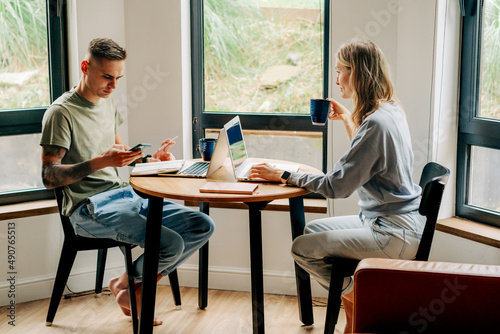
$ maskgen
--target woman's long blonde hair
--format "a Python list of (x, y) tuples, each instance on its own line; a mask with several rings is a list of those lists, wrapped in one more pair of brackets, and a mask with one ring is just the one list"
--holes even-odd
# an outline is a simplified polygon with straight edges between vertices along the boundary
[(348, 43), (341, 46), (337, 54), (337, 61), (351, 71), (350, 74), (349, 83), (353, 91), (352, 99), (354, 110), (351, 117), (357, 129), (367, 116), (371, 114), (380, 107), (381, 103), (386, 102), (394, 103), (395, 99), (393, 85), (390, 76), (390, 70), (386, 59), (381, 49), (374, 43), (368, 40), (358, 39), (354, 39)]

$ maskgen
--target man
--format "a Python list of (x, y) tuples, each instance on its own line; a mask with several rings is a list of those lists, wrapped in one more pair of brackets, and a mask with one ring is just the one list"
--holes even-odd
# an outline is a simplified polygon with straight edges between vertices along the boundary
[[(123, 77), (126, 51), (112, 40), (100, 38), (91, 41), (85, 58), (81, 63), (82, 77), (78, 85), (58, 98), (44, 114), (41, 143), (42, 147), (42, 177), (44, 185), (49, 189), (64, 186), (63, 214), (69, 216), (76, 234), (81, 236), (112, 239), (144, 247), (145, 232), (148, 202), (137, 195), (130, 186), (119, 177), (116, 167), (122, 167), (138, 161), (145, 162), (175, 159), (168, 150), (176, 143), (167, 139), (160, 145), (168, 145), (151, 157), (144, 157), (142, 151), (128, 151), (129, 147), (123, 143), (118, 132), (118, 127), (123, 121), (110, 95), (116, 87), (118, 80)], [(215, 227), (213, 222), (207, 215), (164, 200), (159, 262), (158, 267), (159, 272), (158, 279), (168, 274), (207, 242)], [(126, 273), (110, 280), (109, 287), (125, 315), (130, 315), (130, 304), (127, 277)], [(140, 295), (142, 274), (143, 254), (134, 262), (136, 287)], [(155, 317), (155, 326), (163, 322)]]

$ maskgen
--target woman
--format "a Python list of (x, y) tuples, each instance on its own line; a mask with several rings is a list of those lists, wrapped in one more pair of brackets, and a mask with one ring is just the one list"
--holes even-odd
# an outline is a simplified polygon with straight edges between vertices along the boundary
[[(358, 259), (371, 257), (409, 259), (415, 257), (426, 218), (418, 214), (421, 188), (412, 181), (413, 154), (407, 121), (403, 111), (396, 101), (386, 59), (379, 47), (370, 41), (356, 39), (340, 47), (337, 56), (337, 83), (344, 99), (350, 98), (354, 109), (352, 113), (332, 98), (329, 119), (343, 121), (348, 137), (352, 140), (350, 148), (326, 175), (316, 175), (284, 172), (265, 164), (256, 165), (248, 176), (286, 183), (319, 193), (328, 198), (345, 198), (358, 190), (360, 211), (359, 215), (326, 218), (313, 221), (305, 227), (305, 234), (295, 239), (292, 246), (292, 254), (296, 262), (313, 276), (323, 286), (328, 290), (332, 266), (323, 260), (329, 256)], [(345, 278), (343, 295), (352, 289), (351, 278)]]

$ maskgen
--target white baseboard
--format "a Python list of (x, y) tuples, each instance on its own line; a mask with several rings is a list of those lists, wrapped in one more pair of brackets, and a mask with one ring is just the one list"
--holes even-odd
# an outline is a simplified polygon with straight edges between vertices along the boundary
[[(56, 274), (32, 277), (16, 281), (15, 287), (15, 298), (8, 297), (10, 286), (7, 282), (0, 284), (0, 306), (8, 305), (12, 299), (17, 303), (15, 304), (42, 299), (50, 298)], [(209, 289), (216, 289), (238, 291), (250, 291), (251, 284), (250, 277), (250, 270), (246, 268), (220, 267), (212, 267), (209, 267)], [(264, 271), (264, 292), (271, 294), (296, 295), (295, 277), (294, 272)], [(95, 288), (95, 268), (85, 268), (72, 271), (68, 281), (68, 286), (73, 292), (90, 291)], [(198, 287), (198, 265), (184, 264), (178, 268), (179, 282), (181, 286), (192, 287)], [(121, 265), (111, 265), (106, 267), (103, 285), (106, 287), (110, 278), (117, 276), (124, 272), (124, 267)], [(327, 297), (327, 291), (314, 281), (312, 281), (312, 293), (313, 297)], [(168, 279), (164, 278), (158, 284), (168, 284)], [(65, 294), (70, 292), (66, 289)]]
[[(221, 267), (211, 267), (209, 269), (209, 279), (208, 284), (210, 289), (216, 289), (238, 291), (244, 291), (249, 292), (251, 287), (250, 270), (247, 268)], [(292, 272), (285, 272), (264, 270), (263, 276), (264, 278), (264, 292), (271, 294), (296, 295), (296, 285), (295, 274)], [(178, 269), (179, 280), (181, 286), (198, 287), (198, 265), (183, 264)], [(327, 298), (328, 292), (312, 279), (312, 297), (318, 297)], [(165, 278), (160, 281), (160, 285), (169, 281)]]
[(36, 300), (50, 297), (55, 277), (54, 275), (45, 275), (43, 276), (31, 277), (28, 279), (20, 280), (16, 280), (12, 286), (9, 284), (4, 284), (0, 285), (0, 305), (2, 306), (10, 304), (12, 300), (17, 304), (24, 302)]

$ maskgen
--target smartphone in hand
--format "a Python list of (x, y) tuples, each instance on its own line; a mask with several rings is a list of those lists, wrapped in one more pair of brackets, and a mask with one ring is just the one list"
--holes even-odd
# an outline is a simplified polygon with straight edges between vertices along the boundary
[(144, 148), (152, 146), (151, 144), (147, 143), (140, 143), (129, 149), (129, 151), (136, 151), (143, 150)]

